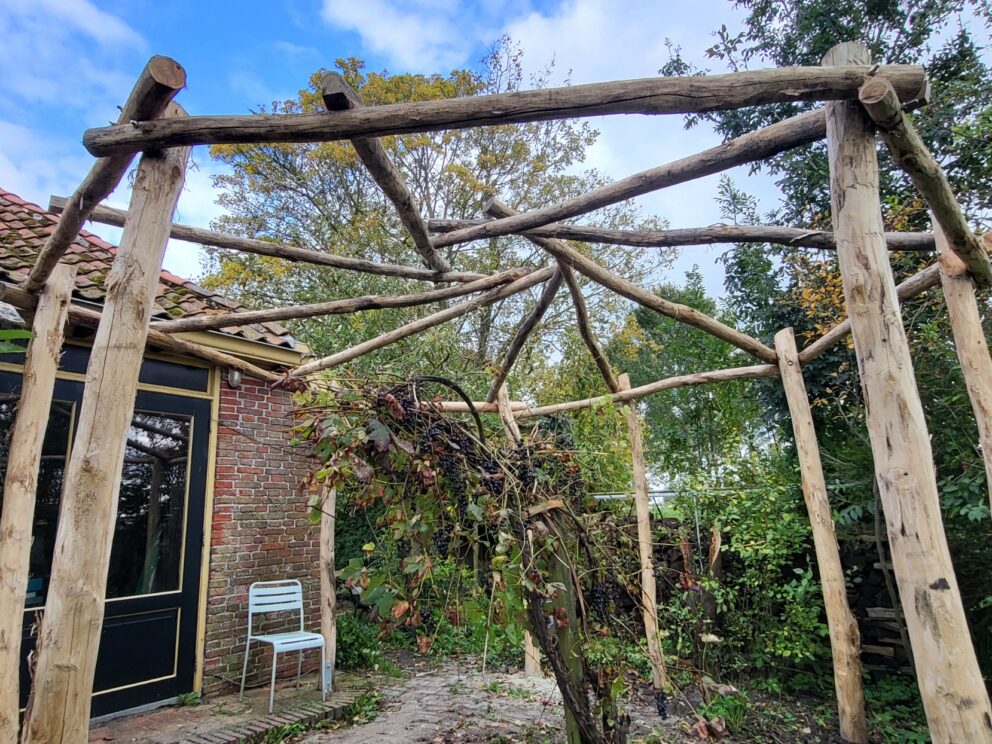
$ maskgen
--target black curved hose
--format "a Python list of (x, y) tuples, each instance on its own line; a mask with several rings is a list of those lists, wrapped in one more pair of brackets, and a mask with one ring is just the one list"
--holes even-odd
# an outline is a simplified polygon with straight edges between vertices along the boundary
[(412, 379), (415, 395), (418, 391), (418, 384), (421, 382), (435, 382), (444, 385), (452, 390), (467, 404), (469, 411), (475, 420), (478, 430), (480, 444), (486, 445), (485, 435), (481, 418), (471, 399), (461, 387), (455, 382), (447, 378), (436, 376), (419, 376)]

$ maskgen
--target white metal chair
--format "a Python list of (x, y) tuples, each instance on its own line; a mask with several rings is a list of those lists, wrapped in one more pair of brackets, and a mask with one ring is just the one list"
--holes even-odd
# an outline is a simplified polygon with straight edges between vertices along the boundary
[[(248, 629), (240, 693), (243, 698), (250, 646), (252, 641), (270, 644), (273, 648), (272, 666), (269, 701), (269, 714), (273, 712), (275, 679), (278, 653), (298, 651), (297, 688), (300, 682), (303, 650), (321, 648), (320, 681), (322, 700), (326, 701), (326, 686), (325, 682), (326, 652), (323, 635), (304, 631), (303, 603), (302, 586), (298, 580), (278, 580), (252, 583), (249, 590)], [(255, 635), (253, 631), (253, 619), (255, 615), (299, 611), (299, 630)]]

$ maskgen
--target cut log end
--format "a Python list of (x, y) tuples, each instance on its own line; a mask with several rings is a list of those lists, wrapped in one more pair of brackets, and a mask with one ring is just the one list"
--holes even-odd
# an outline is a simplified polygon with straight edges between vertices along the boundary
[(345, 80), (339, 73), (331, 72), (322, 77), (321, 92), (324, 104), (328, 111), (342, 111), (364, 107), (359, 94)]
[(182, 65), (172, 58), (161, 55), (151, 57), (147, 65), (148, 74), (159, 84), (172, 89), (179, 90), (186, 86), (186, 72)]

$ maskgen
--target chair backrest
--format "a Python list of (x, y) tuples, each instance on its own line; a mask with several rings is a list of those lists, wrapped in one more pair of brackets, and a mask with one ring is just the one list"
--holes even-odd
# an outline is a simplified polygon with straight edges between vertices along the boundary
[(299, 580), (279, 580), (252, 583), (249, 588), (248, 630), (250, 635), (253, 625), (253, 616), (261, 614), (299, 610), (300, 631), (304, 628), (302, 586)]

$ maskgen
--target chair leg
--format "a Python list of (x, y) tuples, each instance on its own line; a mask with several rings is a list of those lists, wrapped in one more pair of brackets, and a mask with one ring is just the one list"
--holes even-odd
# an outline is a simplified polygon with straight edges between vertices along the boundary
[(326, 702), (328, 687), (331, 686), (329, 678), (330, 675), (327, 674), (326, 653), (326, 649), (325, 645), (321, 645), (320, 649), (321, 655), (320, 682), (320, 687), (322, 694), (322, 702)]
[(303, 656), (304, 651), (301, 649), (298, 653), (298, 668), (297, 673), (296, 688), (298, 689), (300, 686), (301, 673)]
[(243, 699), (249, 653), (250, 637), (246, 642), (244, 657), (243, 668), (240, 691), (239, 695), (239, 699)]
[(269, 714), (272, 714), (274, 705), (274, 686), (276, 677), (277, 659), (278, 652), (276, 650), (273, 646), (273, 652), (272, 667), (270, 685), (269, 708)]

